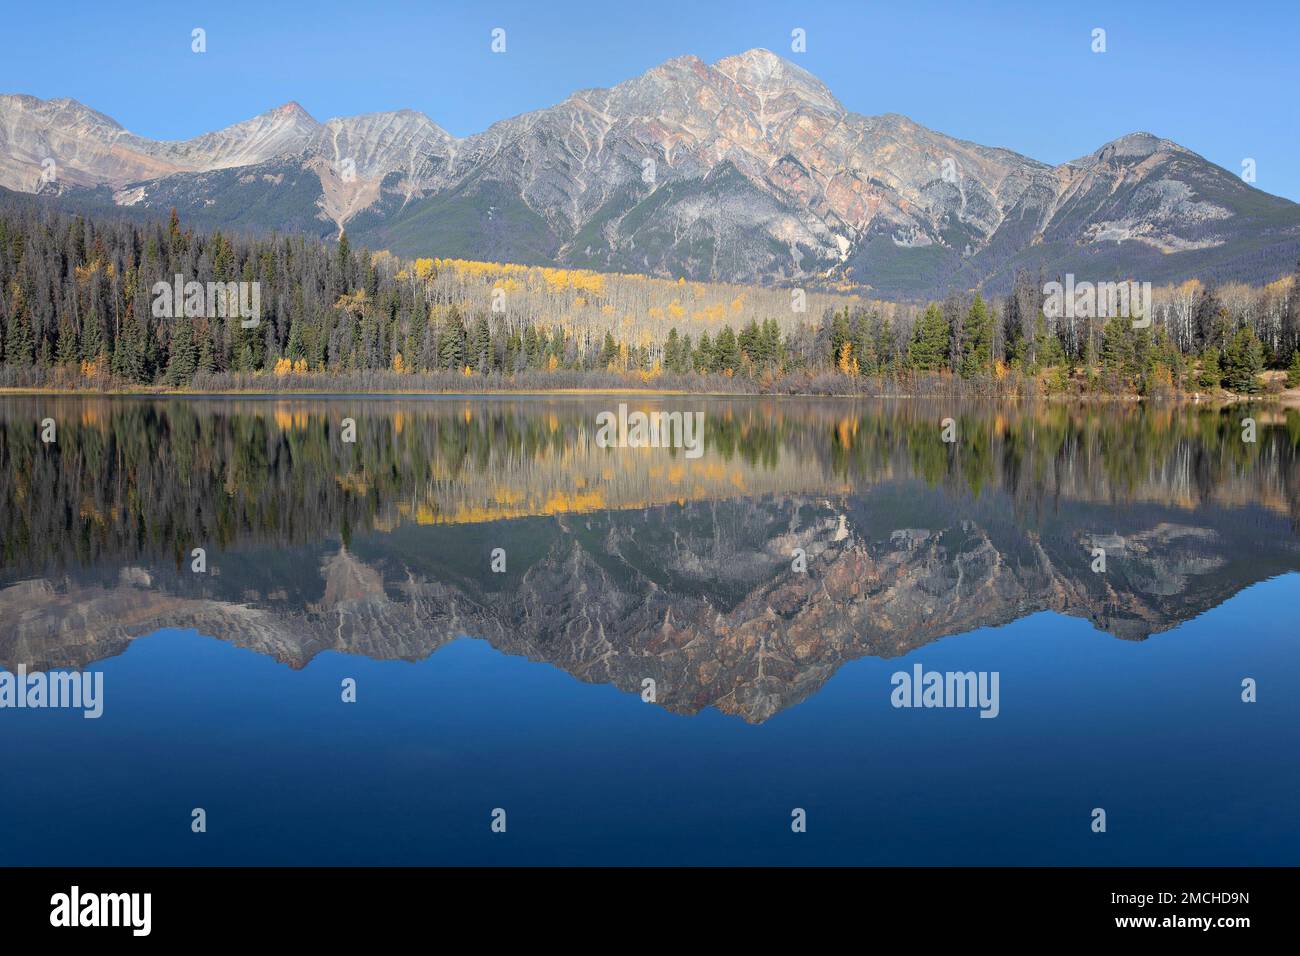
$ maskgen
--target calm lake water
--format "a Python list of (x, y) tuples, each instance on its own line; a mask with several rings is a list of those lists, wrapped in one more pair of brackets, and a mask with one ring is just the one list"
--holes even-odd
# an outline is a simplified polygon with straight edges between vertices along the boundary
[[(0, 669), (103, 674), (102, 717), (86, 720), (78, 709), (0, 707), (0, 864), (475, 863), (1295, 864), (1300, 858), (1300, 414), (1273, 409), (962, 407), (841, 401), (671, 398), (337, 398), (300, 399), (0, 398)], [(703, 412), (701, 450), (599, 447), (595, 418), (625, 400), (631, 410)], [(895, 674), (996, 675), (996, 707), (896, 707)], [(206, 811), (206, 833), (191, 832), (193, 808)], [(55, 442), (42, 442), (42, 420), (54, 419)], [(1106, 832), (1093, 832), (1094, 809), (1105, 809)], [(496, 809), (505, 810), (506, 833), (491, 830)]]

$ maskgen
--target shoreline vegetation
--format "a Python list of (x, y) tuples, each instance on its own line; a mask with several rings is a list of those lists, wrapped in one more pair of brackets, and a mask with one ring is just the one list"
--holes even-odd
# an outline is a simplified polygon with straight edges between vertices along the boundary
[[(1300, 405), (1300, 272), (1261, 289), (1188, 283), (1158, 293), (1139, 323), (1093, 300), (1105, 318), (1080, 317), (1071, 309), (1046, 308), (1045, 277), (1019, 272), (1005, 297), (973, 291), (922, 304), (879, 302), (845, 290), (774, 289), (450, 259), (399, 260), (394, 256), (298, 236), (245, 237), (185, 230), (173, 209), (169, 222), (92, 221), (43, 208), (0, 208), (0, 391), (148, 395), (251, 394), (621, 394), (1116, 401), (1143, 399), (1218, 403), (1260, 398)], [(239, 300), (203, 301), (214, 285), (239, 289)]]
[(291, 382), (274, 378), (236, 387), (202, 387), (199, 383), (183, 388), (124, 386), (105, 389), (91, 386), (63, 387), (0, 387), (0, 396), (64, 396), (157, 398), (161, 399), (242, 397), (295, 398), (344, 396), (427, 398), (571, 398), (609, 396), (628, 396), (648, 399), (695, 397), (709, 399), (779, 398), (850, 399), (923, 402), (946, 398), (975, 401), (1028, 402), (1043, 401), (1064, 404), (1148, 403), (1223, 406), (1247, 402), (1300, 409), (1300, 389), (1277, 389), (1250, 395), (1221, 391), (1214, 393), (1176, 393), (1153, 397), (1129, 393), (974, 393), (880, 389), (766, 392), (744, 387), (745, 382), (735, 382), (736, 387), (729, 390), (631, 384), (571, 387), (551, 387), (486, 380), (467, 383), (467, 387), (422, 387), (416, 383), (380, 384), (332, 380), (327, 384), (315, 384), (310, 381)]

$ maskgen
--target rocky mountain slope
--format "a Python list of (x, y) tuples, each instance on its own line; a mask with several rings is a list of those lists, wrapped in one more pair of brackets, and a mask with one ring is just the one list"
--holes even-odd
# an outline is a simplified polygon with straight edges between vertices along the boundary
[[(1005, 287), (1016, 267), (1161, 282), (1190, 277), (1266, 282), (1289, 271), (1300, 249), (1300, 205), (1264, 193), (1172, 141), (1142, 132), (1123, 136), (1083, 158), (1057, 166), (946, 136), (898, 115), (864, 116), (851, 112), (813, 75), (767, 50), (753, 50), (709, 64), (691, 55), (674, 59), (609, 89), (580, 90), (555, 106), (507, 119), (463, 140), (452, 137), (421, 113), (398, 111), (317, 122), (293, 102), (224, 130), (181, 142), (148, 141), (74, 101), (0, 96), (0, 187), (58, 193), (65, 204), (165, 215), (174, 205), (188, 221), (253, 230), (288, 229), (334, 236), (345, 227), (353, 240), (407, 255), (451, 256), (744, 282), (850, 281), (886, 294), (923, 294), (951, 288)], [(58, 179), (41, 180), (50, 158)]]

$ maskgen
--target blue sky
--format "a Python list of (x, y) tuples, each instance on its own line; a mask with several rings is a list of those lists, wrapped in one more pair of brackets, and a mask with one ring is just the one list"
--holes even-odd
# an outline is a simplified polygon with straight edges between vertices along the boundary
[[(782, 53), (824, 80), (846, 107), (865, 114), (899, 112), (942, 132), (1053, 162), (1076, 158), (1121, 135), (1141, 128), (1175, 140), (1238, 174), (1246, 157), (1256, 160), (1258, 188), (1300, 201), (1300, 4), (1275, 0), (1233, 5), (1192, 3), (892, 2), (621, 2), (341, 3), (102, 4), (74, 0), (56, 6), (9, 3), (3, 15), (5, 56), (0, 62), (0, 91), (80, 99), (141, 135), (181, 139), (235, 122), (292, 99), (319, 118), (403, 107), (418, 108), (457, 136), (479, 131), (499, 119), (558, 102), (577, 88), (612, 85), (672, 57), (691, 52), (709, 61), (758, 46)], [(207, 30), (208, 52), (192, 54), (189, 35), (195, 26)], [(507, 54), (489, 52), (492, 28), (507, 29)], [(807, 31), (807, 53), (790, 53), (791, 29)], [(1107, 52), (1091, 52), (1091, 32), (1106, 29)]]

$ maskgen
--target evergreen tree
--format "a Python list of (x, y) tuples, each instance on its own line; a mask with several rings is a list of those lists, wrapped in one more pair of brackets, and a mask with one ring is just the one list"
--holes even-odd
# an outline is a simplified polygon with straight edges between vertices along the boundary
[(781, 335), (779, 325), (775, 319), (770, 317), (764, 321), (760, 337), (760, 353), (763, 366), (780, 368), (783, 363)]
[(851, 337), (851, 332), (848, 319), (848, 311), (846, 307), (844, 310), (833, 312), (829, 336), (830, 357), (833, 363), (838, 363), (844, 351), (846, 345), (852, 348)]
[(964, 379), (991, 373), (992, 369), (993, 331), (994, 318), (980, 295), (977, 294), (966, 316), (962, 331), (962, 358), (961, 373)]
[(35, 338), (27, 309), (25, 293), (17, 279), (13, 279), (9, 286), (9, 320), (6, 338), (6, 362), (12, 366), (27, 367), (32, 366), (35, 356)]
[(704, 331), (701, 335), (694, 356), (694, 366), (697, 372), (704, 373), (711, 373), (716, 369), (714, 350), (708, 333)]
[(664, 366), (668, 371), (676, 373), (681, 371), (680, 364), (681, 342), (675, 325), (670, 331), (664, 346)]
[(714, 356), (715, 366), (718, 371), (735, 370), (740, 367), (740, 352), (735, 333), (730, 326), (724, 326), (722, 330), (718, 335), (714, 348)]
[(54, 358), (55, 364), (61, 366), (72, 366), (78, 361), (80, 354), (78, 346), (76, 329), (70, 317), (65, 313), (59, 321), (57, 333), (58, 338)]
[(1039, 368), (1056, 368), (1066, 365), (1066, 356), (1060, 340), (1048, 327), (1045, 316), (1040, 313), (1036, 322), (1033, 344), (1033, 360), (1027, 370), (1034, 375)]
[(881, 372), (885, 374), (892, 374), (896, 369), (896, 352), (893, 332), (890, 320), (886, 318), (881, 322), (876, 339), (876, 351)]
[(291, 323), (290, 331), (285, 353), (286, 357), (295, 362), (306, 357), (306, 352), (302, 337), (302, 322), (296, 318)]
[(537, 369), (541, 364), (541, 350), (537, 333), (533, 325), (529, 323), (526, 327), (523, 334), (523, 352), (527, 367)]
[(1101, 363), (1105, 387), (1110, 391), (1117, 392), (1125, 390), (1128, 386), (1128, 373), (1133, 365), (1133, 350), (1131, 321), (1118, 317), (1110, 317), (1106, 322), (1102, 331), (1102, 348)]
[(1219, 351), (1214, 345), (1205, 349), (1202, 358), (1202, 365), (1199, 377), (1199, 383), (1200, 387), (1209, 391), (1217, 391), (1222, 385), (1222, 374)]
[(475, 321), (470, 342), (469, 364), (472, 364), (476, 371), (483, 373), (490, 371), (492, 348), (490, 328), (486, 315), (480, 314)]
[(742, 329), (738, 336), (738, 346), (741, 354), (756, 366), (761, 364), (761, 358), (759, 352), (759, 344), (760, 334), (756, 319), (752, 319)]
[(1262, 346), (1254, 332), (1253, 328), (1248, 325), (1241, 328), (1231, 336), (1229, 346), (1224, 355), (1224, 380), (1227, 387), (1236, 392), (1244, 394), (1254, 394), (1260, 391), (1258, 376), (1263, 370), (1264, 366)]
[(189, 383), (197, 367), (198, 352), (194, 340), (192, 320), (185, 318), (172, 319), (174, 324), (171, 331), (168, 362), (164, 375), (165, 384), (171, 387), (181, 387)]
[(92, 294), (89, 306), (83, 314), (79, 344), (80, 357), (86, 361), (95, 361), (105, 350), (106, 346), (103, 323), (98, 297)]
[(611, 332), (607, 331), (603, 343), (598, 362), (599, 367), (606, 370), (613, 363), (617, 362), (620, 352), (618, 345)]
[(439, 336), (439, 351), (440, 363), (443, 368), (455, 370), (461, 368), (465, 362), (465, 331), (461, 323), (459, 311), (453, 308), (448, 315)]
[(198, 355), (196, 365), (196, 371), (210, 374), (216, 371), (216, 358), (213, 343), (212, 331), (205, 322), (199, 329)]
[(911, 367), (919, 371), (930, 372), (943, 370), (946, 366), (948, 357), (950, 329), (949, 324), (938, 305), (932, 302), (925, 311), (915, 330), (908, 352)]

